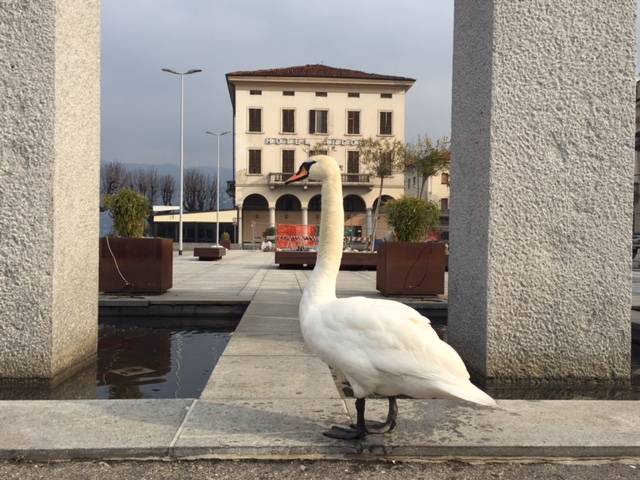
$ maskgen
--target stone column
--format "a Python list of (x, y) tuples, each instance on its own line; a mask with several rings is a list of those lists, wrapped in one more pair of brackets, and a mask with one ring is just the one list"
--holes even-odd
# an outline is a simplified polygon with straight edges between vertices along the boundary
[(302, 215), (302, 224), (304, 225), (308, 225), (308, 208), (306, 207), (302, 207), (301, 211)]
[(236, 240), (239, 245), (241, 250), (243, 247), (243, 226), (242, 207), (241, 205), (236, 207), (237, 209), (237, 240)]
[(36, 2), (5, 1), (0, 9), (0, 22), (3, 32), (0, 44), (0, 147), (0, 360), (0, 377), (51, 379), (85, 363), (95, 355), (97, 341), (100, 130), (100, 0), (41, 0)]
[(635, 1), (621, 0), (614, 7), (597, 0), (501, 1), (456, 0), (453, 69), (453, 178), (451, 200), (448, 339), (471, 368), (489, 378), (561, 380), (594, 378), (604, 380), (630, 378), (630, 271), (634, 119)]
[(269, 207), (269, 223), (270, 227), (275, 227), (276, 221), (276, 211), (275, 206), (273, 207)]

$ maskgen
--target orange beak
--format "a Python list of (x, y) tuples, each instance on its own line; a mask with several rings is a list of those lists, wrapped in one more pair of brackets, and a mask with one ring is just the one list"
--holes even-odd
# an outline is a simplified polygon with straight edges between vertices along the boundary
[(285, 181), (285, 184), (289, 184), (303, 179), (307, 177), (308, 175), (308, 171), (303, 167), (301, 167), (299, 171), (295, 174)]

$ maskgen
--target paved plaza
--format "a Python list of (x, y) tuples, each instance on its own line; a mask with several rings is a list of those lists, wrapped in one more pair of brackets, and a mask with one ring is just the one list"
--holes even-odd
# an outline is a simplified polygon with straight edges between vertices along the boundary
[[(344, 425), (354, 420), (353, 400), (342, 397), (327, 366), (305, 348), (297, 318), (298, 302), (311, 270), (281, 270), (273, 267), (273, 253), (231, 251), (220, 262), (198, 262), (191, 256), (175, 257), (175, 287), (163, 296), (142, 298), (103, 297), (100, 302), (168, 302), (241, 301), (250, 303), (199, 399), (44, 401), (0, 401), (0, 458), (24, 458), (34, 460), (84, 458), (343, 458), (359, 455), (401, 459), (424, 458), (491, 459), (640, 458), (640, 403), (632, 401), (543, 401), (501, 400), (499, 410), (459, 402), (440, 400), (400, 400), (399, 428), (391, 435), (371, 436), (360, 442), (342, 442), (326, 438), (320, 433), (334, 424)], [(340, 296), (358, 295), (375, 296), (375, 272), (353, 271), (339, 273), (338, 290)], [(384, 417), (385, 400), (372, 400), (368, 411), (371, 416)]]

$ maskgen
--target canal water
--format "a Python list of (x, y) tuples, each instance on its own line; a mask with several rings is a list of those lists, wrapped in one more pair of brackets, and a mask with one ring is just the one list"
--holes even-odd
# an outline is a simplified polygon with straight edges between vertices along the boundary
[(231, 336), (230, 332), (204, 328), (158, 328), (101, 324), (99, 330), (97, 359), (88, 366), (69, 378), (53, 386), (37, 382), (0, 382), (0, 399), (132, 399), (155, 398), (198, 398)]
[(96, 398), (105, 399), (128, 398), (198, 398), (230, 338), (230, 334), (206, 329), (183, 329), (128, 327), (105, 325), (100, 328), (98, 352), (96, 389)]
[[(231, 337), (231, 333), (209, 328), (159, 328), (122, 323), (100, 324), (97, 359), (86, 368), (67, 379), (53, 386), (36, 382), (0, 382), (0, 399), (132, 399), (155, 398), (198, 398)], [(497, 399), (585, 399), (640, 400), (640, 344), (632, 343), (632, 382), (616, 385), (605, 385), (597, 383), (561, 384), (488, 383), (471, 378), (478, 386)], [(333, 370), (334, 378), (339, 390), (344, 397), (352, 397), (351, 387), (341, 373)], [(433, 326), (442, 338), (446, 340), (446, 324), (435, 322)]]

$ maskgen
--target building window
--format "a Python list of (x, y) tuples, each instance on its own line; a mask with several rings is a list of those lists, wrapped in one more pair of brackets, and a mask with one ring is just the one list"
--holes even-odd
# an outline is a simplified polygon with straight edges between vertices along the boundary
[(260, 90), (250, 90), (250, 95), (261, 95), (262, 93), (262, 91)]
[(417, 177), (414, 176), (413, 179), (413, 188), (415, 189), (417, 185)]
[(294, 96), (295, 94), (295, 92), (293, 91), (283, 91), (283, 96)]
[(440, 208), (441, 212), (445, 212), (449, 210), (448, 203), (448, 198), (444, 198), (440, 199)]
[(320, 97), (327, 97), (327, 92), (325, 91), (317, 91), (316, 93), (315, 91), (315, 96)]
[(261, 174), (261, 149), (249, 149), (249, 165), (248, 174)]
[(328, 110), (309, 110), (309, 133), (314, 134), (326, 134), (328, 131), (328, 123), (327, 119), (328, 115)]
[(261, 123), (261, 109), (257, 108), (249, 108), (249, 132), (258, 132), (256, 133), (262, 132)]
[(382, 93), (380, 94), (381, 98), (392, 98), (392, 94), (390, 93)]
[(353, 98), (358, 98), (360, 97), (360, 93), (358, 92), (348, 92), (348, 97)]
[(360, 172), (359, 163), (359, 151), (348, 151), (347, 164), (347, 173), (352, 174), (357, 174)]
[(294, 123), (295, 109), (282, 109), (282, 133), (295, 133), (295, 121)]
[(347, 134), (360, 134), (360, 111), (347, 111)]
[(449, 185), (449, 174), (447, 173), (442, 173), (441, 176), (441, 184)]
[(285, 179), (288, 179), (294, 172), (295, 174), (294, 168), (294, 164), (295, 150), (282, 150), (282, 171), (285, 175)]
[(379, 131), (379, 135), (392, 135), (392, 112), (380, 112)]

